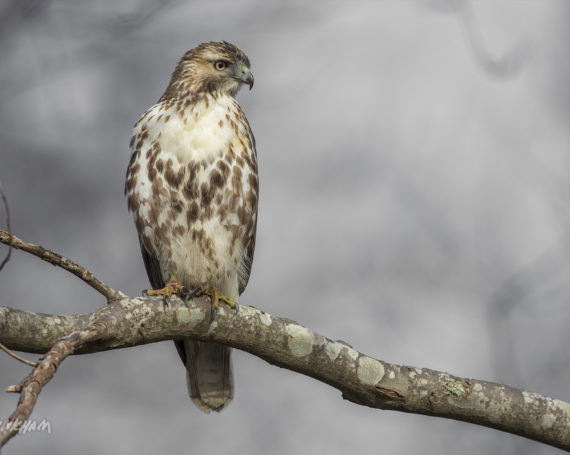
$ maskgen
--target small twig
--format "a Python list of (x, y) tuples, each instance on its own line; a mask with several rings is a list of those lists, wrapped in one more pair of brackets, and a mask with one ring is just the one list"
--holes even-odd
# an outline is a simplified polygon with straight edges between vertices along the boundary
[[(3, 201), (5, 207), (6, 213), (6, 225), (9, 236), (11, 237), (10, 213), (7, 199), (6, 197), (1, 182), (0, 184), (0, 195)], [(8, 252), (6, 256), (0, 265), (0, 272), (4, 266), (9, 260), (11, 255), (12, 250), (12, 246), (10, 243)]]
[(53, 376), (58, 367), (66, 357), (73, 353), (77, 348), (86, 343), (98, 340), (107, 336), (108, 328), (106, 324), (101, 322), (96, 322), (86, 329), (74, 332), (57, 342), (44, 357), (40, 360), (38, 365), (29, 376), (24, 379), (19, 385), (9, 387), (7, 391), (17, 392), (21, 393), (16, 410), (12, 414), (6, 423), (1, 426), (0, 431), (0, 447), (17, 434), (21, 426), (29, 417), (37, 400), (39, 394), (44, 386)]
[(18, 360), (23, 363), (29, 366), (35, 367), (39, 366), (37, 362), (30, 361), (24, 358), (19, 356), (10, 350), (1, 343), (0, 344), (0, 349), (4, 350), (7, 354)]
[(111, 288), (99, 280), (88, 270), (82, 266), (60, 255), (42, 247), (23, 240), (7, 232), (0, 230), (0, 242), (11, 246), (17, 249), (20, 249), (38, 257), (52, 264), (62, 268), (77, 276), (103, 295), (109, 300), (117, 296), (117, 291)]

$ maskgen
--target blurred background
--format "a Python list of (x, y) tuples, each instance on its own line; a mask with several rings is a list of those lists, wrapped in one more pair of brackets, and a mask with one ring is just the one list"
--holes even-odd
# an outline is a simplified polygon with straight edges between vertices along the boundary
[[(260, 200), (257, 246), (251, 279), (241, 302), (296, 321), (333, 339), (343, 339), (365, 354), (391, 362), (440, 370), (463, 376), (500, 382), (570, 401), (570, 213), (570, 59), (570, 3), (562, 1), (452, 1), (448, 0), (327, 2), (215, 1), (154, 1), (0, 0), (0, 179), (10, 204), (13, 234), (79, 261), (109, 285), (135, 296), (148, 286), (134, 226), (122, 193), (133, 124), (161, 95), (180, 56), (199, 42), (224, 39), (236, 44), (250, 56), (256, 87), (237, 95), (257, 138), (260, 178)], [(338, 390), (234, 350), (235, 400), (222, 414), (204, 415), (187, 398), (184, 369), (171, 342), (67, 359), (41, 395), (31, 417), (50, 420), (52, 433), (28, 433), (9, 442), (6, 453), (215, 453), (219, 454), (364, 453), (489, 454), (555, 454), (558, 450), (486, 428), (446, 420), (364, 408), (342, 400)], [(89, 313), (105, 303), (97, 293), (70, 274), (16, 250), (0, 276), (0, 305), (48, 313)], [(30, 369), (0, 352), (0, 389), (19, 382)], [(6, 419), (15, 407), (18, 396), (1, 393), (0, 420)], [(5, 210), (1, 207), (0, 222), (5, 228)]]

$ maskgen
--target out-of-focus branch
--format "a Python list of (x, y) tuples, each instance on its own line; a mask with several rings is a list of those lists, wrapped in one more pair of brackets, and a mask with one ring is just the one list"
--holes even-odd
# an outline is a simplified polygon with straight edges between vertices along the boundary
[(111, 288), (96, 278), (91, 272), (80, 265), (60, 255), (42, 247), (23, 240), (7, 232), (0, 230), (0, 242), (17, 249), (20, 249), (38, 257), (54, 265), (62, 268), (77, 276), (108, 299), (109, 300), (118, 296), (117, 291)]
[[(6, 214), (6, 223), (7, 233), (9, 237), (11, 237), (10, 214), (8, 202), (1, 183), (0, 184), (0, 196), (3, 202), (5, 208)], [(9, 246), (8, 252), (6, 256), (0, 264), (0, 271), (1, 271), (10, 258), (12, 250), (12, 245)]]

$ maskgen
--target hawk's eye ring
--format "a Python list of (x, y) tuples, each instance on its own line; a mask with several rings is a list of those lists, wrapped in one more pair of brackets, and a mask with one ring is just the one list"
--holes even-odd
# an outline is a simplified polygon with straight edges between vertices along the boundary
[(227, 63), (224, 61), (216, 61), (214, 64), (215, 69), (219, 71), (223, 71), (227, 67)]

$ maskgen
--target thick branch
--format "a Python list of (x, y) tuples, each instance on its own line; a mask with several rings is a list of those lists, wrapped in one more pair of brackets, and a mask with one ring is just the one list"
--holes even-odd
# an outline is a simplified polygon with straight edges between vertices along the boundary
[[(12, 349), (29, 352), (45, 352), (59, 339), (71, 332), (84, 329), (96, 322), (104, 322), (108, 329), (107, 335), (95, 343), (87, 343), (77, 349), (75, 354), (101, 351), (185, 337), (222, 343), (251, 353), (271, 363), (312, 377), (339, 389), (345, 399), (370, 407), (442, 417), (469, 422), (516, 434), (570, 451), (570, 404), (533, 393), (490, 382), (462, 378), (436, 371), (386, 363), (361, 354), (343, 342), (330, 340), (290, 320), (273, 316), (252, 307), (242, 306), (238, 314), (222, 306), (213, 321), (209, 324), (211, 304), (206, 296), (186, 303), (174, 297), (166, 308), (160, 298), (133, 298), (123, 297), (89, 315), (61, 316), (29, 313), (0, 307), (0, 342)], [(35, 327), (34, 335), (23, 327)]]
[[(361, 354), (343, 342), (330, 340), (288, 319), (275, 317), (254, 308), (242, 306), (237, 315), (223, 306), (212, 321), (210, 316), (211, 304), (207, 296), (185, 303), (174, 297), (167, 307), (160, 298), (131, 298), (111, 289), (82, 267), (55, 253), (0, 231), (0, 242), (24, 250), (75, 274), (104, 295), (110, 304), (89, 315), (62, 316), (31, 313), (0, 307), (0, 342), (12, 349), (29, 352), (48, 352), (33, 373), (20, 384), (8, 390), (22, 392), (18, 407), (9, 422), (23, 421), (29, 416), (41, 387), (53, 376), (57, 367), (67, 355), (95, 352), (181, 338), (218, 342), (249, 352), (271, 363), (312, 377), (339, 389), (345, 399), (371, 407), (456, 419), (490, 427), (526, 437), (570, 451), (570, 404), (532, 393), (490, 382), (461, 378), (435, 371), (386, 363)], [(15, 433), (12, 427), (0, 432), (0, 446)]]
[(90, 286), (109, 299), (116, 297), (117, 292), (99, 280), (89, 271), (82, 266), (60, 255), (42, 247), (23, 240), (0, 229), (0, 242), (17, 249), (20, 249), (38, 257), (56, 266), (58, 266), (72, 273), (84, 281)]

